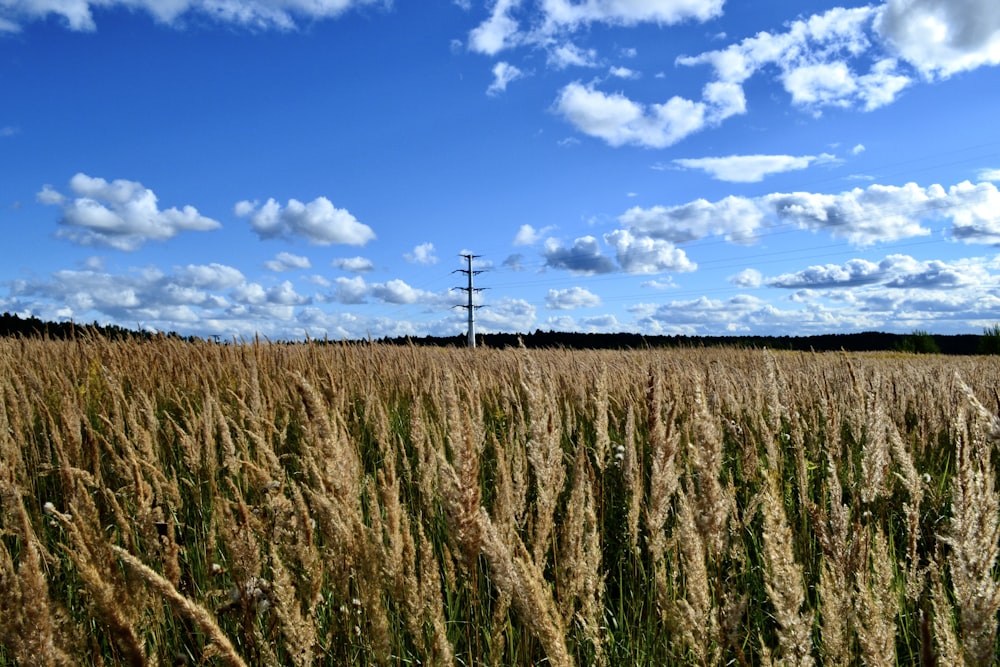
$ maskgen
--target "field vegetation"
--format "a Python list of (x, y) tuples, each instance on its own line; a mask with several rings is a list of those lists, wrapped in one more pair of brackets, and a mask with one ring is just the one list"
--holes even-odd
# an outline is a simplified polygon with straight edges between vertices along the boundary
[(1000, 359), (906, 354), (787, 353), (717, 348), (633, 351), (467, 350), (352, 344), (211, 343), (167, 338), (129, 341), (80, 336), (77, 340), (0, 339), (0, 665), (343, 665), (990, 664), (997, 658), (999, 498), (997, 491)]

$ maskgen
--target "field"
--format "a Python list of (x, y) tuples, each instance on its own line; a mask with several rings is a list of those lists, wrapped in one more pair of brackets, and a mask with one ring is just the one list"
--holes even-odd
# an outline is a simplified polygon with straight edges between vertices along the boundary
[(707, 349), (596, 352), (436, 349), (317, 343), (220, 345), (167, 339), (122, 342), (83, 337), (72, 341), (0, 339), (0, 665), (312, 665), (343, 665), (990, 664), (997, 658), (999, 508), (997, 455), (1000, 362), (995, 358), (900, 354), (782, 353), (763, 350)]

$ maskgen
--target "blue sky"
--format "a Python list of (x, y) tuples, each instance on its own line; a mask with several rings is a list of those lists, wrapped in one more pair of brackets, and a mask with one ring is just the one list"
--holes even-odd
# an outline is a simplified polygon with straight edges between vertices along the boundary
[(479, 331), (557, 330), (701, 335), (808, 334), (862, 331), (977, 333), (1000, 320), (1000, 5), (993, 0), (888, 0), (885, 4), (700, 0), (61, 0), (0, 0), (0, 229), (5, 240), (0, 275), (0, 310), (45, 319), (112, 324), (208, 337), (347, 338), (464, 334), (462, 253), (476, 253)]

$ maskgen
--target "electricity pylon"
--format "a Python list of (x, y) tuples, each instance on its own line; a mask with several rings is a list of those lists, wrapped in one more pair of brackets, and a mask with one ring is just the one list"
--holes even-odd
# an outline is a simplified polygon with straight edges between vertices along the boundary
[(484, 272), (481, 270), (473, 270), (472, 266), (474, 259), (481, 255), (465, 254), (460, 255), (467, 260), (468, 269), (457, 269), (452, 273), (463, 273), (467, 275), (469, 284), (465, 287), (460, 287), (454, 288), (467, 292), (468, 298), (468, 303), (454, 306), (458, 308), (465, 308), (468, 312), (468, 322), (467, 347), (472, 348), (476, 348), (475, 331), (475, 311), (482, 306), (474, 305), (474, 294), (483, 290), (485, 288), (475, 288), (473, 284), (474, 276)]

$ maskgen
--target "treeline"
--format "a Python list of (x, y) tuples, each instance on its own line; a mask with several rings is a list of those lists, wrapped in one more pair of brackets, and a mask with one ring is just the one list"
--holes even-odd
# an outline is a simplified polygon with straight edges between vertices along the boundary
[[(971, 334), (942, 335), (918, 331), (908, 334), (898, 334), (872, 331), (856, 333), (801, 336), (715, 336), (647, 335), (636, 333), (590, 333), (536, 330), (531, 333), (490, 333), (477, 335), (477, 345), (498, 349), (523, 346), (529, 349), (606, 349), (619, 350), (660, 348), (734, 347), (738, 348), (801, 351), (901, 351), (953, 355), (1000, 354), (1000, 328), (994, 327), (981, 335)], [(25, 318), (6, 312), (0, 315), (0, 337), (48, 338), (65, 340), (83, 336), (98, 336), (112, 340), (150, 339), (164, 337), (193, 341), (198, 337), (177, 334), (134, 330), (115, 325), (83, 324), (71, 322), (47, 322), (34, 317)], [(385, 344), (449, 347), (464, 347), (467, 343), (466, 335), (380, 338), (375, 341)]]
[(111, 340), (125, 340), (141, 339), (146, 340), (158, 337), (165, 337), (190, 340), (195, 340), (195, 337), (183, 337), (174, 332), (164, 333), (134, 330), (114, 325), (100, 325), (96, 321), (90, 324), (83, 324), (72, 322), (47, 322), (34, 317), (23, 318), (5, 311), (0, 317), (0, 336), (34, 338), (44, 337), (53, 339), (68, 340), (83, 336), (97, 336)]
[[(517, 347), (522, 345), (530, 349), (616, 349), (723, 347), (801, 351), (890, 351), (935, 352), (951, 355), (973, 355), (986, 351), (984, 344), (989, 335), (962, 334), (942, 335), (917, 332), (906, 334), (871, 332), (801, 336), (720, 336), (646, 335), (635, 333), (585, 333), (535, 330), (532, 334), (493, 333), (477, 335), (477, 345), (494, 348)], [(463, 347), (468, 343), (465, 334), (450, 337), (384, 338), (381, 342), (400, 345), (447, 346)]]

